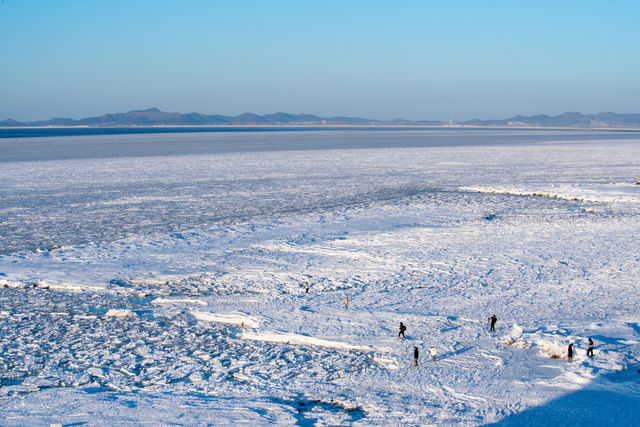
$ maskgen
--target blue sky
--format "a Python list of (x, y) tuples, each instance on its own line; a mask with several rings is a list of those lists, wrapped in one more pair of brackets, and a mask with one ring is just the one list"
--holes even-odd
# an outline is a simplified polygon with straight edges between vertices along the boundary
[(249, 111), (262, 114), (279, 111), (389, 119), (394, 118), (452, 120), (502, 118), (517, 114), (557, 114), (567, 111), (593, 112), (640, 112), (640, 2), (635, 0), (568, 1), (371, 1), (122, 1), (70, 1), (0, 0), (0, 120), (9, 117), (19, 120), (47, 119), (53, 117), (83, 117), (153, 107), (168, 111), (234, 115)]

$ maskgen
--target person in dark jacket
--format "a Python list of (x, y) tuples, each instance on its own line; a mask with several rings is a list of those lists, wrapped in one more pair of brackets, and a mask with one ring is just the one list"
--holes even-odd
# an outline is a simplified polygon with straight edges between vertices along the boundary
[(497, 318), (495, 314), (491, 316), (489, 320), (490, 322), (490, 331), (495, 331), (495, 325), (497, 321)]
[(594, 343), (594, 341), (590, 338), (589, 337), (588, 342), (589, 344), (587, 352), (587, 356), (592, 357), (593, 357)]
[(417, 347), (415, 345), (414, 348), (414, 359), (413, 366), (416, 367), (418, 366), (418, 361), (419, 351)]
[(569, 363), (571, 363), (573, 359), (573, 343), (570, 343), (568, 347), (567, 354), (567, 359)]
[(398, 338), (403, 337), (401, 338), (406, 339), (405, 334), (406, 328), (402, 321), (400, 324)]

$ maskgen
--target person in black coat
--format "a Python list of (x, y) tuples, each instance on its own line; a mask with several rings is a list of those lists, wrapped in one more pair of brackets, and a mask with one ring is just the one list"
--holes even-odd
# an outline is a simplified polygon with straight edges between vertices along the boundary
[(594, 343), (594, 342), (590, 337), (588, 340), (589, 344), (587, 352), (587, 356), (592, 357), (593, 357)]
[(568, 347), (567, 354), (567, 358), (569, 363), (571, 363), (573, 359), (573, 343), (570, 343)]
[(402, 321), (400, 324), (398, 338), (403, 337), (401, 338), (406, 339), (405, 334), (406, 328)]
[(490, 331), (495, 331), (495, 325), (497, 321), (497, 318), (495, 314), (491, 316), (489, 320), (490, 320)]
[(418, 366), (418, 362), (419, 352), (418, 348), (415, 345), (414, 348), (414, 359), (413, 366), (416, 367)]

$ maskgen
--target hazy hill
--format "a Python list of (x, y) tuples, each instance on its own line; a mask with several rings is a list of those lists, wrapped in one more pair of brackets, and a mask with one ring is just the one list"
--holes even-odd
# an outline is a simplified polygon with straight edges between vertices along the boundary
[(252, 113), (245, 113), (234, 117), (219, 115), (207, 115), (195, 112), (185, 114), (164, 112), (156, 108), (151, 108), (144, 110), (134, 110), (124, 113), (107, 114), (100, 116), (80, 119), (62, 118), (56, 118), (44, 121), (37, 121), (24, 123), (9, 119), (0, 122), (0, 126), (10, 127), (27, 126), (150, 126), (167, 125), (180, 126), (233, 125), (270, 125), (289, 124), (322, 125), (323, 121), (327, 124), (371, 124), (371, 120), (358, 118), (340, 117), (325, 119), (316, 115), (306, 114), (293, 114), (280, 112), (272, 114), (260, 115)]
[(574, 127), (585, 128), (608, 127), (640, 127), (640, 114), (620, 114), (608, 112), (586, 115), (576, 112), (568, 112), (557, 116), (539, 115), (525, 117), (520, 115), (501, 120), (472, 120), (461, 124), (476, 126), (495, 126), (524, 127), (528, 126), (535, 127)]
[(272, 123), (322, 123), (323, 118), (316, 115), (306, 114), (294, 114), (279, 112), (272, 114), (267, 114), (263, 116), (265, 119)]
[(6, 119), (1, 121), (0, 122), (0, 127), (12, 127), (16, 126), (19, 127), (26, 126), (26, 124), (12, 119)]
[[(0, 121), (0, 127), (43, 126), (93, 126), (98, 127), (121, 126), (195, 126), (222, 125), (313, 125), (317, 126), (330, 125), (370, 126), (375, 125), (406, 126), (446, 126), (450, 123), (429, 120), (412, 121), (399, 118), (385, 121), (354, 117), (337, 116), (325, 118), (310, 114), (294, 114), (282, 112), (262, 115), (251, 113), (244, 113), (235, 117), (219, 115), (207, 115), (194, 112), (185, 114), (164, 112), (156, 108), (143, 110), (134, 110), (123, 113), (106, 114), (101, 116), (80, 119), (56, 118), (44, 121), (20, 122), (10, 119)], [(506, 119), (486, 120), (473, 120), (465, 122), (453, 122), (457, 126), (516, 127), (568, 127), (591, 128), (605, 127), (624, 128), (640, 127), (640, 114), (620, 114), (609, 112), (585, 115), (577, 112), (568, 112), (557, 116), (542, 115), (526, 116), (517, 115)]]

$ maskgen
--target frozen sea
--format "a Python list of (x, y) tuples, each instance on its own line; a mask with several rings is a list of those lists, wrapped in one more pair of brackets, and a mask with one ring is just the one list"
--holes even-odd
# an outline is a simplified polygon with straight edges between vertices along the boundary
[[(257, 424), (339, 425), (343, 424), (500, 425), (637, 425), (640, 421), (640, 291), (640, 184), (640, 133), (613, 131), (489, 130), (358, 130), (160, 133), (119, 135), (67, 135), (0, 139), (0, 425), (122, 425), (146, 423), (192, 425)], [(487, 317), (498, 315), (497, 332), (488, 332)], [(568, 364), (565, 350), (573, 341), (577, 357)], [(587, 338), (595, 340), (595, 357), (586, 357)], [(407, 340), (397, 339), (399, 321), (407, 326)], [(414, 345), (420, 350), (419, 367), (412, 367)], [(434, 363), (428, 353), (433, 345), (438, 355)]]

